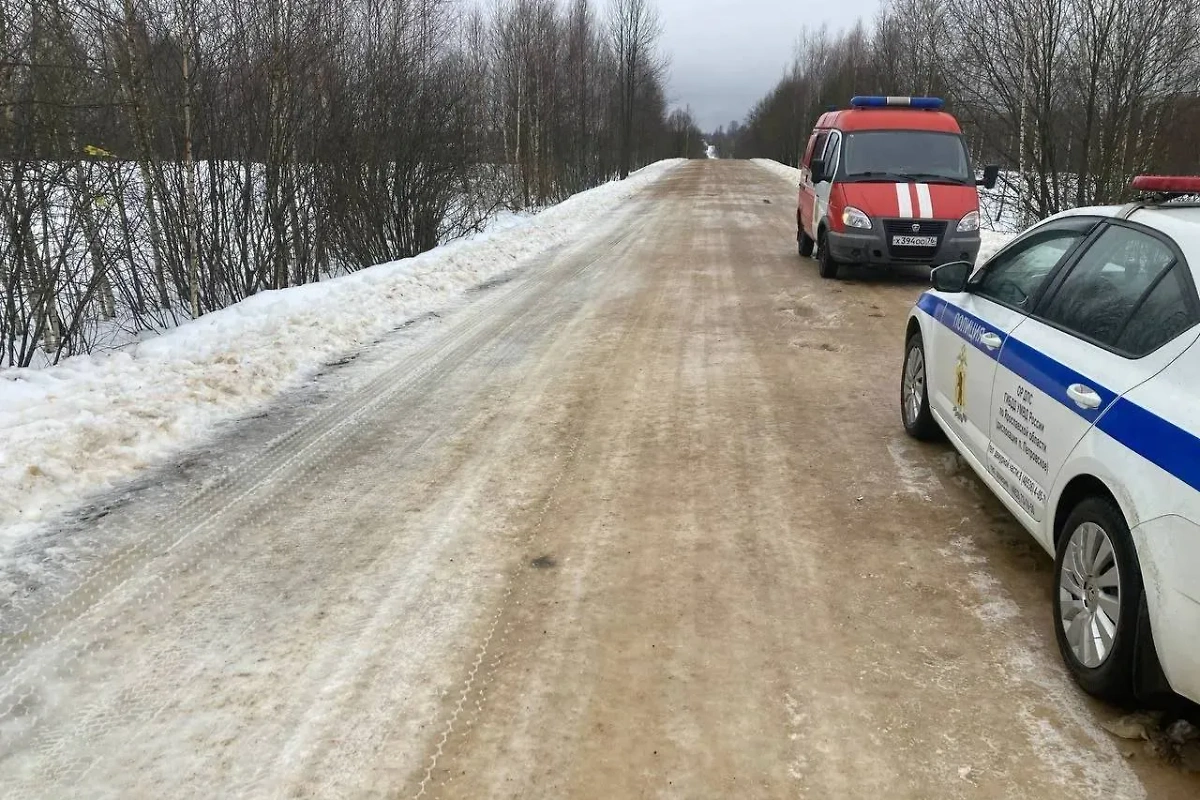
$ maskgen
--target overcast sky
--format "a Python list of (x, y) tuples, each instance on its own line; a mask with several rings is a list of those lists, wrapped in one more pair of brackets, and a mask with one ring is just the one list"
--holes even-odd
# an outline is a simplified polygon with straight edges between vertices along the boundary
[(872, 19), (881, 0), (656, 0), (664, 26), (662, 48), (670, 58), (669, 99), (673, 105), (689, 106), (701, 130), (710, 131), (733, 120), (743, 120), (753, 103), (773, 87), (791, 59), (802, 26), (816, 27), (827, 22), (832, 30), (851, 26), (857, 18)]

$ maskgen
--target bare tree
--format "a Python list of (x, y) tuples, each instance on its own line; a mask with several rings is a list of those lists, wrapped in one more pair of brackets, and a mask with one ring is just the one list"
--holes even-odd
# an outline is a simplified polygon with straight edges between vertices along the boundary
[(610, 42), (616, 61), (616, 97), (618, 109), (617, 121), (619, 146), (618, 153), (620, 176), (625, 177), (632, 170), (635, 154), (635, 123), (639, 103), (652, 88), (658, 85), (665, 67), (657, 51), (657, 45), (662, 33), (662, 24), (657, 11), (650, 0), (614, 0), (609, 8), (608, 29)]
[(0, 366), (45, 363), (162, 329), (262, 291), (309, 282), (416, 253), (481, 227), (500, 206), (542, 206), (666, 155), (684, 154), (695, 138), (686, 115), (668, 116), (656, 43), (660, 27), (646, 0), (616, 0), (631, 15), (616, 47), (591, 0), (504, 0), (490, 12), (463, 12), (455, 0), (266, 0), (258, 5), (229, 0), (0, 0), (0, 360)]
[(859, 25), (833, 37), (823, 30), (801, 32), (794, 61), (777, 86), (753, 108), (735, 146), (740, 155), (764, 155), (795, 164), (803, 141), (818, 115), (831, 105), (842, 105), (854, 94), (935, 94), (943, 97), (962, 123), (976, 160), (1000, 163), (1018, 220), (1029, 221), (1074, 205), (1117, 201), (1127, 196), (1129, 179), (1139, 171), (1197, 171), (1195, 125), (1200, 116), (1200, 0), (1000, 0), (982, 5), (966, 0), (889, 0), (877, 15), (870, 31)]

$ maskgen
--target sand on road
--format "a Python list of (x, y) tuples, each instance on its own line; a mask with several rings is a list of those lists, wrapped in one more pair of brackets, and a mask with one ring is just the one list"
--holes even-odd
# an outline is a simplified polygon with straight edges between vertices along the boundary
[(703, 161), (679, 166), (573, 246), (544, 255), (445, 315), (418, 321), (260, 417), (239, 422), (209, 447), (64, 533), (96, 541), (92, 558), (47, 581), (0, 624), (0, 796), (12, 797), (779, 798), (1156, 798), (1200, 796), (1200, 782), (1102, 731), (1098, 723), (1119, 713), (1083, 698), (1058, 663), (1048, 611), (1051, 563), (946, 447), (906, 440), (898, 416), (898, 380), (906, 313), (923, 286), (919, 274), (826, 281), (794, 251), (794, 187), (750, 163)]

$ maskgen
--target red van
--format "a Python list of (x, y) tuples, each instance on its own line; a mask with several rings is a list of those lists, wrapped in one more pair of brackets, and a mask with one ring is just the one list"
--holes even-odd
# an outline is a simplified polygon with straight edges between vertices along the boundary
[(802, 162), (797, 220), (799, 253), (807, 258), (816, 250), (821, 276), (836, 279), (840, 264), (888, 265), (917, 264), (934, 266), (957, 261), (974, 261), (980, 246), (978, 185), (993, 188), (999, 168), (987, 166), (982, 180), (976, 180), (959, 125), (953, 116), (942, 111), (942, 99), (927, 97), (856, 97), (851, 100), (851, 108), (823, 113), (810, 137)]

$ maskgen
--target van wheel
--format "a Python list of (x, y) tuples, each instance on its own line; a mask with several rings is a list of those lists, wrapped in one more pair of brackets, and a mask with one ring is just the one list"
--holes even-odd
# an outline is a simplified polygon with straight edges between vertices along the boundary
[(1056, 639), (1063, 658), (1077, 683), (1089, 694), (1112, 703), (1126, 704), (1135, 698), (1134, 669), (1137, 653), (1137, 616), (1144, 589), (1135, 547), (1123, 515), (1110, 498), (1094, 496), (1081, 501), (1070, 514), (1060, 534), (1056, 549), (1053, 604)]
[(839, 264), (833, 258), (827, 245), (827, 235), (825, 231), (820, 231), (817, 252), (819, 272), (820, 276), (827, 279), (836, 279), (838, 275)]
[(801, 228), (798, 232), (798, 251), (800, 256), (806, 258), (810, 258), (814, 252), (815, 244), (814, 240)]

